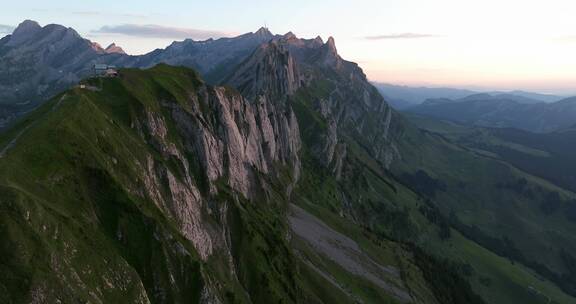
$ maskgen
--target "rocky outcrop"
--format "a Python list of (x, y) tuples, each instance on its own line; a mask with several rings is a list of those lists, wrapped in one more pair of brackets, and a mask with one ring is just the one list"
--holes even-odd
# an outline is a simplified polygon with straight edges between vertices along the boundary
[(336, 47), (335, 41), (333, 37), (329, 37), (326, 43), (321, 47), (321, 51), (318, 58), (321, 65), (335, 68), (336, 69), (340, 69), (342, 65), (343, 61), (338, 54)]
[(299, 169), (298, 154), (300, 145), (298, 127), (294, 114), (290, 109), (263, 99), (256, 103), (249, 103), (238, 94), (234, 94), (224, 88), (215, 88), (205, 92), (203, 96), (199, 98), (206, 110), (202, 111), (199, 107), (193, 107), (191, 112), (186, 112), (179, 109), (172, 109), (172, 113), (178, 132), (185, 138), (184, 147), (190, 153), (198, 155), (204, 172), (211, 183), (211, 191), (215, 192), (214, 183), (221, 178), (225, 178), (231, 187), (243, 194), (248, 198), (253, 197), (256, 184), (253, 170), (266, 174), (271, 173), (275, 163), (289, 165)]
[(125, 51), (119, 46), (118, 46), (114, 43), (113, 43), (109, 45), (104, 51), (109, 54), (122, 54), (126, 55)]
[[(288, 33), (261, 46), (234, 71), (224, 82), (235, 87), (245, 96), (252, 99), (262, 96), (269, 98), (285, 97), (293, 101), (307, 103), (323, 119), (325, 127), (316, 142), (309, 143), (315, 157), (334, 172), (340, 171), (342, 160), (346, 153), (345, 140), (355, 140), (386, 167), (399, 157), (395, 142), (400, 133), (402, 124), (393, 109), (389, 106), (378, 92), (368, 81), (362, 70), (354, 63), (343, 60), (338, 54), (334, 40), (331, 36), (326, 43), (322, 43), (322, 39), (299, 39), (292, 33)], [(301, 96), (295, 96), (297, 92), (302, 92)]]
[(301, 86), (301, 75), (297, 67), (295, 60), (291, 55), (284, 43), (281, 41), (272, 41), (262, 45), (225, 80), (222, 82), (231, 85), (238, 89), (245, 96), (253, 98), (259, 95), (266, 95), (272, 98), (282, 98), (292, 94)]

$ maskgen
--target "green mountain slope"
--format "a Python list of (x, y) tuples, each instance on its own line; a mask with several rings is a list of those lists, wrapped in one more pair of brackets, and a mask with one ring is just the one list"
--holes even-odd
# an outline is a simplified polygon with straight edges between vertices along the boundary
[[(207, 88), (191, 70), (161, 66), (149, 71), (123, 71), (123, 80), (114, 79), (92, 84), (102, 89), (95, 91), (76, 88), (48, 103), (2, 138), (5, 143), (16, 133), (24, 132), (0, 161), (1, 183), (2, 285), (2, 302), (61, 301), (166, 303), (207, 301), (211, 298), (242, 302), (270, 299), (294, 300), (298, 297), (293, 260), (283, 236), (286, 226), (276, 210), (285, 204), (284, 193), (277, 193), (272, 186), (262, 195), (258, 209), (226, 184), (232, 184), (227, 176), (207, 176), (208, 169), (202, 167), (202, 155), (194, 154), (189, 144), (202, 145), (183, 136), (184, 126), (177, 126), (177, 115), (190, 115), (182, 123), (199, 122), (203, 125), (195, 130), (206, 138), (212, 135), (211, 127), (220, 129), (218, 103), (242, 99), (222, 89)], [(199, 112), (190, 108), (206, 106)]]
[[(396, 116), (398, 149), (401, 159), (392, 163), (391, 170), (387, 170), (385, 164), (376, 157), (370, 149), (365, 149), (361, 133), (348, 133), (347, 129), (340, 131), (341, 143), (347, 147), (340, 173), (335, 176), (329, 171), (319, 175), (323, 167), (315, 157), (314, 147), (323, 144), (318, 138), (325, 138), (327, 130), (324, 126), (323, 119), (313, 112), (316, 97), (319, 101), (331, 95), (328, 91), (324, 96), (311, 86), (311, 92), (297, 94), (296, 98), (302, 95), (317, 96), (306, 101), (297, 100), (294, 106), (301, 125), (304, 142), (304, 153), (309, 153), (302, 166), (311, 166), (312, 176), (303, 175), (300, 186), (307, 190), (307, 196), (314, 199), (302, 199), (299, 204), (329, 222), (334, 217), (344, 217), (383, 239), (400, 241), (406, 244), (414, 244), (444, 262), (471, 283), (475, 292), (479, 293), (487, 303), (548, 303), (548, 299), (557, 303), (570, 303), (573, 299), (532, 269), (511, 260), (489, 242), (481, 242), (476, 234), (468, 233), (463, 238), (462, 233), (476, 230), (463, 228), (480, 227), (478, 234), (504, 238), (509, 232), (515, 232), (513, 244), (530, 233), (536, 234), (537, 242), (522, 244), (527, 251), (539, 250), (532, 257), (541, 253), (550, 255), (555, 262), (563, 263), (555, 253), (543, 252), (547, 245), (556, 248), (567, 245), (547, 239), (536, 226), (514, 227), (515, 221), (508, 226), (503, 224), (515, 218), (523, 222), (525, 215), (546, 227), (553, 227), (554, 223), (542, 218), (539, 213), (502, 216), (500, 225), (494, 225), (494, 214), (498, 215), (499, 207), (482, 205), (491, 202), (492, 196), (507, 195), (493, 203), (503, 202), (511, 196), (523, 202), (522, 197), (507, 189), (497, 187), (497, 182), (514, 180), (523, 174), (509, 165), (476, 155), (443, 139), (418, 130), (400, 116)], [(471, 184), (465, 189), (453, 190), (467, 180)], [(544, 182), (543, 191), (558, 190)], [(563, 241), (574, 244), (566, 230)], [(536, 209), (540, 198), (534, 198), (531, 203)], [(465, 170), (459, 165), (468, 165), (474, 173)], [(469, 217), (483, 212), (490, 215)], [(510, 210), (523, 210), (512, 205)], [(431, 177), (423, 172), (437, 175)], [(444, 298), (441, 302), (450, 302)]]
[[(350, 238), (362, 245), (356, 250), (362, 260), (392, 272), (383, 271), (376, 278), (366, 278), (325, 257), (296, 236), (290, 242), (286, 238), (289, 228), (289, 197), (297, 192), (300, 199), (307, 191), (290, 191), (298, 175), (309, 175), (307, 167), (297, 174), (294, 167), (299, 161), (291, 147), (298, 149), (298, 134), (285, 142), (278, 140), (278, 150), (273, 150), (271, 142), (263, 142), (258, 132), (265, 130), (290, 137), (295, 126), (290, 127), (290, 108), (278, 111), (282, 104), (267, 103), (268, 112), (260, 116), (251, 109), (257, 105), (249, 103), (231, 89), (209, 87), (193, 72), (187, 69), (158, 66), (148, 71), (123, 70), (119, 79), (97, 79), (86, 82), (87, 88), (76, 88), (60, 95), (23, 120), (0, 139), (5, 150), (0, 160), (0, 228), (2, 257), (0, 286), (2, 303), (52, 302), (157, 303), (262, 303), (266, 302), (335, 303), (352, 303), (356, 301), (399, 303), (436, 303), (410, 249), (391, 241), (376, 241), (375, 236), (344, 219), (337, 219), (331, 225), (345, 225), (339, 238)], [(287, 119), (285, 126), (266, 128), (265, 118)], [(243, 151), (256, 150), (251, 154), (233, 150), (244, 143)], [(413, 273), (408, 279), (399, 274), (405, 271)]]
[[(424, 170), (434, 177), (419, 178), (428, 184), (429, 196), (440, 208), (444, 208), (446, 215), (455, 227), (468, 237), (499, 255), (529, 267), (540, 276), (551, 280), (567, 292), (574, 294), (574, 273), (571, 269), (575, 241), (573, 237), (574, 223), (570, 216), (575, 196), (573, 192), (559, 187), (540, 177), (542, 172), (532, 168), (540, 162), (557, 163), (563, 159), (552, 151), (559, 151), (558, 145), (537, 146), (538, 141), (520, 141), (503, 134), (531, 134), (526, 132), (502, 129), (495, 130), (469, 127), (419, 116), (409, 116), (410, 120), (425, 130), (426, 136), (448, 147), (441, 150), (421, 150), (417, 157), (435, 162), (417, 162), (413, 160), (405, 162), (419, 164), (411, 170)], [(535, 138), (539, 137), (554, 141), (557, 135), (550, 136), (533, 134)], [(531, 166), (527, 166), (523, 159), (533, 159)], [(441, 188), (435, 187), (437, 183), (441, 184)]]

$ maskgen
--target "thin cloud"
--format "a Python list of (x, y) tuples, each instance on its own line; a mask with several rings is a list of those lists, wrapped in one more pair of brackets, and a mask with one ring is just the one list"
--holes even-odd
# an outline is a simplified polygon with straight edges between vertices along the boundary
[(0, 24), (0, 34), (9, 34), (13, 32), (15, 28), (14, 26)]
[(75, 11), (71, 13), (75, 15), (92, 16), (115, 16), (133, 18), (146, 18), (149, 16), (137, 14), (119, 14), (107, 12), (97, 11)]
[(93, 16), (97, 15), (101, 15), (101, 12), (95, 11), (75, 11), (77, 12), (72, 12), (72, 14), (78, 15)]
[(387, 34), (383, 35), (369, 36), (365, 37), (365, 39), (370, 40), (377, 40), (396, 39), (418, 39), (425, 38), (437, 37), (439, 36), (430, 34), (414, 33), (401, 33), (399, 34)]
[(119, 34), (138, 37), (149, 38), (185, 39), (189, 38), (194, 39), (201, 39), (201, 40), (220, 37), (229, 36), (229, 34), (225, 32), (187, 28), (169, 27), (158, 25), (148, 24), (150, 25), (122, 24), (124, 25), (108, 26), (103, 26), (98, 30), (92, 31), (93, 33), (104, 34)]
[(121, 14), (122, 17), (137, 18), (148, 18), (148, 16), (147, 15), (137, 14), (131, 14), (127, 13), (125, 14)]

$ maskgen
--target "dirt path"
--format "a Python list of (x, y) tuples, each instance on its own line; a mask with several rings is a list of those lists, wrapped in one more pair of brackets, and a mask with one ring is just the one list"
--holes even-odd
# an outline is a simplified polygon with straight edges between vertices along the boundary
[[(3, 158), (9, 150), (13, 148), (22, 135), (32, 126), (37, 122), (34, 122), (36, 121), (32, 122), (23, 129), (0, 151), (0, 158)], [(50, 113), (56, 110), (60, 105), (63, 100), (68, 96), (64, 95), (58, 100), (58, 102), (50, 109)]]
[(51, 112), (55, 111), (60, 106), (62, 102), (67, 96), (65, 93), (51, 109)]
[(307, 242), (314, 250), (333, 261), (352, 274), (363, 277), (389, 293), (402, 302), (411, 302), (412, 298), (404, 288), (398, 286), (388, 281), (399, 281), (399, 273), (397, 269), (380, 265), (366, 254), (358, 245), (355, 241), (325, 225), (322, 221), (307, 212), (298, 206), (291, 205), (291, 210), (289, 218), (290, 225), (295, 234)]
[(16, 135), (0, 152), (0, 158), (3, 158), (6, 153), (12, 148), (14, 147), (17, 141), (32, 125), (33, 124), (31, 124), (27, 126)]

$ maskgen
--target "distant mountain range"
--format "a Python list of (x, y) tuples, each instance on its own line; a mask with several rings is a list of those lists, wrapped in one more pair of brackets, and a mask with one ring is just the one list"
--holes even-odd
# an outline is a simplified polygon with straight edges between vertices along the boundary
[(515, 128), (535, 132), (549, 132), (564, 129), (573, 126), (576, 122), (576, 97), (567, 98), (551, 103), (540, 102), (520, 96), (508, 94), (499, 94), (495, 95), (485, 94), (477, 94), (458, 99), (430, 99), (421, 104), (410, 108), (406, 111), (471, 125), (502, 128)]
[[(420, 104), (429, 99), (460, 99), (471, 95), (480, 94), (480, 92), (466, 89), (446, 88), (420, 87), (415, 87), (373, 82), (374, 86), (376, 87), (392, 106), (399, 110), (403, 110), (416, 105)], [(552, 95), (516, 90), (515, 91), (505, 92), (493, 91), (495, 92), (485, 92), (486, 94), (495, 95), (506, 95), (508, 98), (515, 99), (519, 102), (523, 103), (554, 102), (562, 99), (564, 97)]]
[(0, 39), (0, 127), (14, 117), (33, 108), (43, 100), (68, 87), (90, 73), (91, 64), (101, 61), (111, 62), (127, 56), (121, 53), (113, 47), (107, 51), (95, 43), (83, 38), (73, 29), (53, 24), (42, 27), (36, 22), (28, 20), (20, 24), (12, 34)]
[(119, 46), (112, 44), (105, 49), (95, 43), (81, 37), (74, 29), (55, 24), (40, 26), (36, 21), (26, 20), (17, 27), (12, 34), (0, 39), (0, 129), (15, 118), (32, 109), (45, 100), (76, 83), (90, 74), (93, 65), (97, 63), (115, 65), (121, 67), (133, 67), (148, 68), (160, 63), (190, 67), (202, 73), (208, 82), (215, 83), (219, 81), (255, 50), (257, 46), (281, 35), (274, 36), (265, 28), (233, 38), (210, 39), (205, 41), (196, 41), (189, 39), (173, 43), (165, 49), (158, 49), (142, 56), (129, 56)]
[[(122, 48), (113, 43), (105, 48), (80, 36), (74, 29), (55, 24), (40, 26), (36, 21), (26, 20), (17, 27), (12, 34), (0, 39), (0, 128), (55, 94), (69, 87), (90, 74), (92, 66), (97, 63), (116, 65), (120, 67), (131, 67), (148, 68), (160, 63), (190, 67), (200, 72), (209, 83), (218, 83), (253, 52), (261, 44), (282, 35), (274, 35), (266, 28), (232, 38), (209, 39), (204, 41), (195, 41), (191, 39), (175, 42), (164, 49), (157, 49), (147, 54), (136, 56), (127, 55)], [(406, 109), (422, 103), (428, 99), (458, 99), (478, 93), (470, 90), (443, 88), (412, 87), (375, 83), (376, 87), (393, 107), (400, 110)], [(557, 96), (518, 91), (507, 93), (494, 93), (499, 95), (506, 94), (506, 99), (515, 100), (520, 103), (554, 102), (562, 98)], [(288, 33), (287, 37), (295, 35)]]
[(390, 84), (373, 82), (374, 85), (394, 108), (401, 110), (419, 104), (430, 98), (461, 98), (470, 95), (477, 93), (470, 90), (461, 89), (445, 88), (414, 87), (403, 86)]
[(565, 129), (576, 124), (576, 98), (566, 98), (558, 96), (524, 91), (498, 92), (490, 92), (482, 93), (463, 89), (416, 87), (401, 86), (389, 84), (375, 83), (374, 85), (385, 98), (389, 104), (398, 110), (406, 111), (467, 124), (488, 127), (504, 128), (509, 127), (535, 132), (548, 132)]

